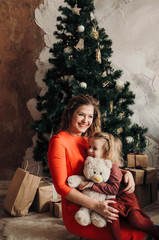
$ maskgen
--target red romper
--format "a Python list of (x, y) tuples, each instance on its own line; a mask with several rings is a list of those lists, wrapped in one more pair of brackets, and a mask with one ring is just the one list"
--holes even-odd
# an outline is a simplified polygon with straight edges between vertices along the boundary
[[(66, 182), (68, 177), (72, 175), (83, 175), (84, 160), (86, 159), (88, 146), (87, 139), (81, 136), (74, 136), (64, 131), (63, 131), (52, 137), (49, 144), (48, 155), (48, 161), (53, 182), (57, 191), (62, 197), (62, 209), (64, 225), (65, 225), (68, 231), (78, 236), (85, 237), (83, 238), (94, 240), (112, 240), (112, 237), (108, 227), (98, 228), (91, 224), (87, 226), (82, 226), (78, 224), (74, 218), (75, 214), (80, 207), (80, 206), (66, 199), (67, 195), (72, 188), (69, 187)], [(143, 239), (146, 235), (144, 232), (133, 229), (126, 224), (121, 224), (121, 232), (122, 240), (139, 240)]]

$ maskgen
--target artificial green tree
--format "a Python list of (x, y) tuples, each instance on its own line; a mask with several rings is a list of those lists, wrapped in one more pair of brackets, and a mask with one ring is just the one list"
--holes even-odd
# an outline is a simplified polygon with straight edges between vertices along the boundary
[(120, 138), (123, 143), (123, 151), (125, 160), (128, 153), (144, 152), (145, 144), (145, 132), (148, 130), (130, 122), (133, 111), (129, 108), (134, 102), (135, 95), (129, 90), (130, 82), (123, 83), (119, 80), (122, 74), (121, 70), (114, 70), (111, 63), (110, 58), (112, 54), (112, 42), (106, 33), (104, 28), (99, 28), (98, 23), (94, 16), (95, 9), (93, 0), (63, 0), (68, 5), (59, 7), (59, 11), (61, 15), (57, 17), (57, 29), (54, 33), (57, 39), (50, 50), (52, 57), (49, 61), (52, 65), (52, 68), (48, 70), (45, 79), (42, 80), (47, 84), (48, 90), (44, 96), (38, 96), (37, 99), (38, 100), (37, 109), (42, 112), (41, 119), (33, 124), (33, 128), (36, 130), (38, 137), (37, 145), (34, 150), (34, 157), (36, 161), (42, 161), (44, 165), (47, 165), (47, 158), (46, 154), (48, 149), (48, 144), (50, 137), (58, 130), (61, 115), (70, 98), (75, 95), (81, 94), (89, 94), (100, 101), (100, 107), (102, 118), (102, 130), (107, 131)]

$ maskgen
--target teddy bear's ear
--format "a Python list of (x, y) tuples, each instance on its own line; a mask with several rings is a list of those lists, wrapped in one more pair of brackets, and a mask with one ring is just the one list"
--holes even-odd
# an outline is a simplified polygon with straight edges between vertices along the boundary
[(91, 163), (93, 161), (93, 157), (89, 156), (86, 158), (84, 165), (85, 164), (86, 165)]
[(106, 166), (110, 169), (112, 168), (112, 162), (110, 160), (106, 159), (105, 162)]

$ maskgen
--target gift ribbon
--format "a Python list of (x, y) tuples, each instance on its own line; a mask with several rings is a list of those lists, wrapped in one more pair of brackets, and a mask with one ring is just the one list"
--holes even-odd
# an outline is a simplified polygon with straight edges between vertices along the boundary
[(134, 155), (135, 165), (135, 167), (137, 167), (140, 165), (137, 166), (136, 161), (136, 155), (145, 155), (141, 153), (129, 153), (129, 155)]
[(143, 184), (147, 183), (146, 182), (147, 172), (148, 171), (141, 166), (139, 165), (133, 168), (130, 169), (139, 169), (144, 171)]

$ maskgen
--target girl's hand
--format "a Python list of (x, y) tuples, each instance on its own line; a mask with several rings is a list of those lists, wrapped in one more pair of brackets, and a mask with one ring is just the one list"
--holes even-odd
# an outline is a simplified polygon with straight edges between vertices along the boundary
[(134, 179), (130, 171), (126, 171), (124, 175), (124, 181), (127, 186), (124, 190), (124, 192), (131, 193), (133, 193), (135, 189), (135, 184)]
[(84, 190), (84, 189), (92, 187), (93, 183), (91, 182), (84, 181), (80, 183), (78, 187), (79, 190)]
[(108, 205), (111, 203), (115, 203), (115, 201), (113, 200), (106, 200), (104, 201), (100, 201), (98, 202), (93, 210), (97, 212), (105, 218), (108, 222), (112, 223), (113, 220), (117, 220), (119, 216), (118, 215), (119, 210), (118, 212), (118, 210)]

